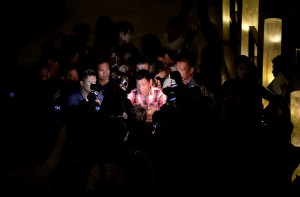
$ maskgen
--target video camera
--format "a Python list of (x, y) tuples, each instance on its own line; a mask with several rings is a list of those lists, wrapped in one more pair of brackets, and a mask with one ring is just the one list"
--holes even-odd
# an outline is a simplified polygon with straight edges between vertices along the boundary
[(95, 84), (91, 84), (90, 87), (91, 91), (87, 96), (88, 101), (90, 102), (94, 102), (98, 97), (99, 92), (97, 90), (97, 85)]
[(88, 101), (85, 103), (90, 109), (94, 109), (94, 111), (99, 111), (100, 109), (100, 105), (96, 102), (94, 101), (98, 99), (98, 96), (99, 92), (97, 90), (97, 85), (95, 84), (91, 84), (90, 87), (91, 91), (87, 96)]
[(126, 92), (129, 84), (129, 80), (128, 76), (125, 76), (127, 75), (120, 73), (122, 72), (113, 72), (111, 75), (114, 82), (114, 85), (119, 86), (122, 90)]
[(170, 86), (163, 88), (163, 91), (166, 96), (167, 94), (167, 102), (170, 103), (174, 103), (177, 99), (179, 86), (182, 82), (182, 78), (179, 72), (178, 71), (174, 71), (170, 73), (171, 83), (170, 81)]

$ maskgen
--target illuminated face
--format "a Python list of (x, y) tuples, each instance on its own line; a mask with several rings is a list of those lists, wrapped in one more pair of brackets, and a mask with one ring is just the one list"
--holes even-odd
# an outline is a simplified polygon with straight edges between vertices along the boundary
[(189, 67), (188, 63), (187, 62), (179, 61), (176, 64), (176, 68), (177, 70), (180, 74), (182, 78), (183, 83), (186, 84), (192, 79), (193, 75), (194, 68), (193, 67)]
[(162, 68), (168, 67), (166, 66), (171, 62), (167, 60), (169, 59), (165, 57), (167, 56), (165, 55), (161, 57), (157, 57), (156, 59), (159, 63)]
[(141, 95), (146, 96), (148, 95), (151, 89), (152, 84), (152, 80), (151, 79), (149, 83), (144, 77), (144, 79), (138, 80), (136, 82), (136, 86), (138, 90)]
[(85, 80), (80, 82), (83, 92), (84, 91), (88, 93), (91, 92), (91, 84), (96, 84), (96, 76), (92, 75), (90, 76), (88, 76)]
[(140, 64), (136, 65), (136, 71), (143, 69), (150, 71), (150, 65), (146, 63), (142, 64)]
[(46, 67), (44, 67), (41, 71), (40, 73), (40, 77), (42, 81), (46, 81), (50, 79), (51, 79), (51, 74), (50, 70)]
[(100, 80), (104, 80), (105, 81), (109, 80), (110, 76), (110, 69), (109, 64), (108, 62), (104, 62), (98, 65), (97, 66), (97, 75)]
[(69, 70), (67, 74), (66, 79), (68, 81), (78, 81), (79, 79), (78, 73), (77, 69), (71, 69), (73, 70)]
[(70, 61), (74, 63), (77, 63), (78, 62), (80, 57), (80, 53), (78, 52), (74, 53), (70, 58)]
[(120, 40), (125, 43), (128, 44), (132, 42), (133, 37), (133, 33), (130, 31), (128, 31), (125, 35), (124, 32), (122, 32), (118, 35), (120, 35)]

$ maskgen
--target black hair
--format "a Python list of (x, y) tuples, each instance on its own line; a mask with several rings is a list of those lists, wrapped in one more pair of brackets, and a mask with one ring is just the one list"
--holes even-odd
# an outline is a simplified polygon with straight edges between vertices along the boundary
[(249, 66), (250, 67), (252, 67), (253, 63), (249, 57), (245, 55), (241, 55), (237, 56), (234, 60), (234, 68), (237, 68), (238, 65), (242, 63), (243, 63)]
[(196, 56), (194, 52), (189, 50), (182, 50), (179, 54), (177, 58), (177, 61), (182, 61), (187, 62), (190, 67), (194, 67), (196, 63)]
[(97, 18), (96, 24), (94, 28), (94, 35), (97, 36), (101, 35), (108, 36), (112, 36), (106, 34), (111, 34), (112, 32), (113, 27), (114, 23), (112, 17), (108, 15), (103, 15)]
[(147, 112), (145, 108), (144, 108), (139, 104), (140, 105), (136, 105), (131, 108), (130, 111), (131, 114), (133, 119), (139, 122), (143, 122), (146, 121), (147, 117)]
[(86, 80), (84, 79), (87, 79), (88, 76), (96, 76), (96, 73), (94, 69), (87, 68), (89, 69), (82, 70), (80, 73), (80, 79), (79, 77), (80, 81)]
[(73, 27), (73, 32), (80, 35), (90, 35), (91, 31), (92, 33), (92, 28), (88, 25), (87, 24), (82, 22), (80, 22), (76, 23)]
[(95, 69), (97, 66), (98, 65), (106, 62), (110, 63), (110, 57), (108, 56), (98, 56), (100, 57), (96, 57), (94, 61), (94, 63)]
[(119, 33), (122, 32), (125, 34), (127, 34), (129, 32), (133, 34), (134, 34), (134, 28), (133, 26), (130, 22), (126, 21), (122, 21), (124, 20), (120, 21), (119, 21), (114, 24), (114, 29), (115, 37), (117, 38), (119, 37)]
[(277, 75), (280, 71), (288, 80), (291, 80), (293, 75), (293, 66), (294, 64), (291, 58), (286, 55), (281, 54), (272, 59), (273, 67), (274, 70), (277, 70), (274, 72), (278, 72), (276, 73)]
[(140, 80), (145, 78), (148, 82), (152, 79), (151, 73), (147, 70), (143, 69), (139, 70), (136, 72), (136, 80)]
[(147, 64), (151, 65), (152, 63), (152, 59), (150, 57), (143, 53), (139, 53), (136, 58), (135, 64), (137, 65), (142, 64)]
[(154, 34), (150, 33), (145, 33), (141, 38), (141, 51), (149, 56), (154, 57), (156, 56), (157, 52), (162, 46), (161, 40)]
[(179, 30), (180, 32), (184, 23), (185, 19), (184, 17), (177, 15), (179, 16), (174, 16), (170, 18), (168, 22), (168, 26), (173, 28), (175, 30), (179, 32)]

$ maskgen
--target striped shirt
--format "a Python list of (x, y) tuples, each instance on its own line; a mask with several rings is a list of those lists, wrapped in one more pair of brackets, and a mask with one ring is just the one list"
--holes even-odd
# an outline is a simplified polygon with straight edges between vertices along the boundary
[(163, 92), (161, 88), (155, 87), (151, 87), (151, 89), (148, 95), (144, 97), (140, 94), (137, 88), (133, 89), (130, 93), (127, 94), (127, 97), (131, 102), (133, 106), (139, 104), (146, 109), (148, 109), (152, 106), (155, 106), (156, 110), (159, 110), (161, 106), (167, 102), (167, 97)]

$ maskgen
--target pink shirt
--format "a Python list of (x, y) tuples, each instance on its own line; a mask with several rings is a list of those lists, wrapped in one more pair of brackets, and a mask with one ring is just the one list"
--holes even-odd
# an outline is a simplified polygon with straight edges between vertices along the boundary
[(167, 97), (163, 92), (161, 88), (155, 87), (151, 87), (151, 89), (149, 93), (146, 97), (143, 98), (139, 92), (137, 88), (132, 90), (131, 91), (127, 96), (127, 97), (131, 102), (133, 106), (139, 104), (146, 109), (149, 109), (151, 105), (152, 106), (155, 106), (156, 110), (159, 110), (161, 106), (167, 102)]

